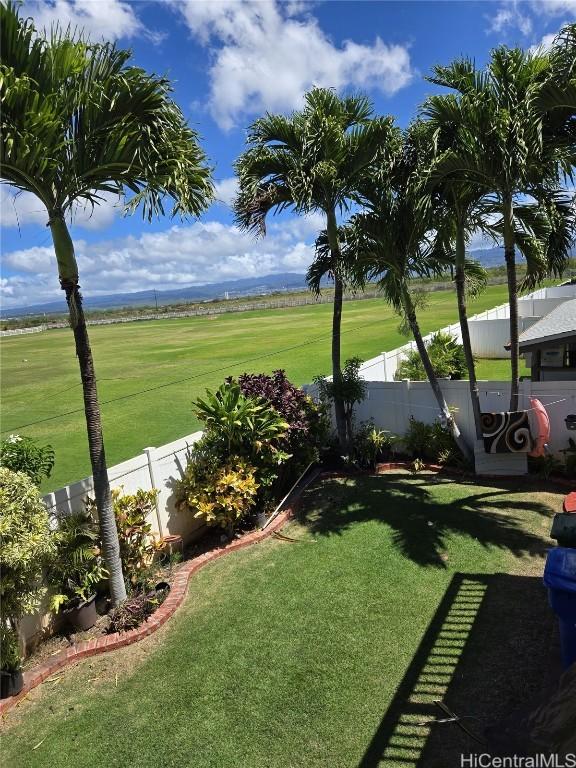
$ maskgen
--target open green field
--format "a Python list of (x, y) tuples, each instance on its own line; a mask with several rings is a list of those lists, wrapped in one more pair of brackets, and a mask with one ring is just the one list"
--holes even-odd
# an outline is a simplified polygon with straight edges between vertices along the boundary
[[(98, 378), (108, 462), (111, 466), (140, 452), (145, 446), (158, 446), (198, 429), (191, 402), (207, 388), (217, 388), (225, 377), (246, 371), (267, 372), (282, 367), (296, 384), (310, 382), (314, 376), (330, 372), (331, 304), (202, 317), (90, 327), (90, 334)], [(46, 492), (90, 474), (79, 374), (71, 330), (64, 329), (1, 339), (0, 346), (1, 361), (2, 435), (17, 432), (52, 444), (56, 452), (56, 464), (51, 478), (42, 487)], [(367, 359), (406, 342), (398, 332), (399, 317), (382, 300), (347, 301), (343, 311), (342, 358), (357, 356)], [(431, 292), (428, 307), (420, 313), (423, 332), (435, 330), (457, 320), (457, 309), (453, 291)], [(507, 301), (506, 286), (500, 285), (490, 287), (470, 305), (470, 315)], [(479, 363), (479, 378), (508, 378), (508, 361), (488, 361)]]

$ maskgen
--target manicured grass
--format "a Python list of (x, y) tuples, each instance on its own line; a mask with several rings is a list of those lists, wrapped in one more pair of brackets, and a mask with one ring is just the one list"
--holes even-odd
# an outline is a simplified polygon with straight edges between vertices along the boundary
[[(374, 741), (406, 672), (450, 585), (464, 580), (441, 656), (431, 654), (438, 679), (426, 682), (428, 693), (417, 693), (429, 708), (417, 710), (417, 720), (438, 716), (430, 697), (443, 697), (464, 714), (485, 717), (523, 697), (531, 672), (543, 664), (533, 645), (546, 629), (534, 608), (538, 600), (549, 615), (539, 577), (552, 513), (559, 508), (561, 496), (501, 485), (492, 487), (402, 474), (323, 481), (305, 495), (300, 521), (283, 530), (296, 541), (270, 540), (212, 563), (193, 577), (185, 605), (160, 632), (134, 647), (86, 661), (30, 694), (30, 700), (8, 715), (2, 746), (4, 764), (13, 768), (100, 768), (191, 766), (202, 768), (339, 768), (414, 765), (431, 730), (395, 736), (403, 751), (402, 761), (373, 759)], [(450, 688), (466, 679), (466, 658), (479, 678), (460, 703), (451, 703)], [(507, 667), (495, 677), (478, 650), (467, 654), (467, 646), (479, 636), (489, 659), (505, 660)], [(497, 620), (490, 620), (485, 611), (489, 593), (501, 600)], [(497, 701), (486, 713), (477, 709), (486, 691)], [(448, 767), (459, 763), (430, 759), (420, 765)], [(447, 728), (439, 735), (444, 749), (454, 729)], [(533, 582), (537, 582), (537, 600), (532, 597)], [(511, 695), (510, 676), (518, 683)]]
[[(244, 371), (266, 372), (285, 367), (289, 377), (298, 385), (311, 381), (314, 376), (330, 371), (331, 305), (319, 305), (300, 308), (95, 327), (89, 328), (98, 378), (108, 462), (112, 465), (139, 453), (144, 447), (164, 444), (194, 431), (198, 426), (190, 403), (208, 387), (217, 388), (226, 375), (236, 375)], [(0, 345), (2, 364), (1, 392), (3, 409), (2, 433), (19, 432), (51, 443), (57, 452), (53, 476), (42, 486), (45, 492), (88, 475), (90, 471), (78, 370), (71, 331), (65, 329), (2, 339)], [(366, 359), (406, 342), (397, 331), (399, 320), (391, 308), (379, 300), (364, 300), (344, 304), (342, 350), (343, 358), (357, 356)], [(420, 318), (426, 333), (455, 321), (457, 312), (453, 291), (430, 293), (429, 305)], [(471, 314), (505, 302), (506, 286), (490, 286), (471, 306)], [(59, 418), (22, 429), (25, 424), (63, 413)], [(133, 393), (166, 384), (170, 386), (131, 397)], [(508, 377), (508, 361), (496, 361), (502, 364), (502, 377)]]

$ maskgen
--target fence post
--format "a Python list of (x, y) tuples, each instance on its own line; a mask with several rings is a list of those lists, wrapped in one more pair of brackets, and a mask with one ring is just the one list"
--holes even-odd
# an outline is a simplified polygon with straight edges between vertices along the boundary
[[(154, 472), (155, 454), (157, 449), (154, 447), (148, 447), (143, 449), (145, 454), (146, 454), (151, 484), (151, 489), (156, 489), (155, 473)], [(158, 495), (156, 495), (155, 504), (158, 526), (160, 537), (163, 537), (163, 531), (160, 507), (158, 499)]]

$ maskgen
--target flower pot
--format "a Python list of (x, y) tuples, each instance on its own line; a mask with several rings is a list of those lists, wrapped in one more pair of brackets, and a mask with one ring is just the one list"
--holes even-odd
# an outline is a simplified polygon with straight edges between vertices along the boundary
[(12, 671), (4, 670), (0, 670), (0, 698), (2, 699), (17, 695), (22, 690), (24, 683), (23, 674), (21, 669)]
[(94, 626), (98, 618), (95, 601), (96, 601), (96, 594), (84, 602), (66, 609), (62, 612), (64, 617), (73, 628), (78, 631), (85, 631)]

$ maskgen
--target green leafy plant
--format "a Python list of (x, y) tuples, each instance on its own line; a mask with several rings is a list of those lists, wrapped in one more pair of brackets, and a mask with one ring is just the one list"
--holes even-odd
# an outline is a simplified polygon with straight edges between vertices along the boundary
[(318, 452), (328, 434), (328, 421), (325, 408), (317, 404), (301, 389), (291, 383), (283, 370), (276, 370), (270, 375), (245, 373), (239, 376), (238, 383), (244, 395), (264, 402), (275, 409), (288, 426), (285, 436), (277, 439), (278, 447), (291, 455), (291, 463), (301, 467), (318, 457)]
[(1, 669), (8, 672), (14, 672), (21, 668), (21, 655), (18, 634), (16, 630), (1, 623), (0, 628), (0, 651)]
[(22, 472), (30, 477), (36, 485), (40, 485), (43, 479), (50, 476), (54, 463), (55, 458), (54, 451), (51, 445), (39, 446), (31, 437), (24, 437), (17, 434), (13, 434), (0, 442), (0, 465), (5, 467), (15, 472)]
[(354, 406), (365, 398), (367, 389), (366, 382), (360, 377), (359, 372), (363, 361), (357, 357), (346, 359), (342, 372), (341, 381), (338, 385), (322, 376), (314, 378), (314, 382), (318, 388), (319, 399), (325, 404), (332, 403), (339, 397), (343, 402), (346, 427), (346, 431), (348, 447), (352, 444), (354, 438), (353, 421)]
[(430, 460), (440, 464), (454, 465), (462, 467), (466, 465), (464, 458), (459, 450), (449, 429), (437, 421), (432, 424), (425, 423), (410, 417), (408, 430), (402, 440), (408, 452), (415, 458)]
[(97, 585), (107, 574), (100, 552), (98, 527), (90, 513), (84, 511), (59, 516), (57, 529), (53, 533), (56, 550), (56, 554), (47, 571), (49, 584), (59, 591), (51, 597), (50, 606), (53, 611), (78, 606), (86, 602), (94, 595)]
[(230, 457), (230, 462), (222, 466), (208, 463), (203, 464), (192, 461), (188, 465), (180, 485), (180, 498), (197, 518), (204, 520), (209, 526), (218, 526), (224, 528), (231, 534), (236, 524), (245, 517), (256, 502), (258, 486), (256, 479), (256, 468), (240, 457)]
[[(450, 334), (439, 331), (425, 344), (436, 376), (442, 378), (461, 379), (466, 375), (467, 371), (464, 349), (458, 342), (456, 338)], [(419, 351), (415, 349), (406, 353), (406, 357), (399, 363), (395, 376), (396, 381), (407, 379), (418, 381), (428, 380)]]
[[(126, 580), (133, 589), (137, 588), (143, 572), (150, 564), (161, 543), (156, 541), (152, 533), (152, 526), (147, 519), (154, 514), (158, 491), (138, 489), (135, 494), (123, 494), (121, 488), (117, 488), (112, 491), (113, 504), (120, 547), (120, 555)], [(92, 517), (96, 515), (96, 507), (93, 499), (87, 499), (86, 507)]]
[(54, 545), (50, 530), (48, 514), (37, 487), (26, 474), (0, 467), (0, 621), (3, 631), (16, 632), (19, 621), (23, 615), (33, 613), (39, 606), (46, 589), (41, 584), (43, 567), (54, 556)]
[(205, 400), (199, 397), (195, 403), (198, 418), (204, 422), (206, 430), (215, 441), (221, 441), (228, 456), (234, 454), (254, 458), (266, 453), (281, 454), (276, 445), (278, 440), (285, 437), (289, 425), (274, 408), (261, 399), (245, 396), (237, 382), (228, 380), (214, 393), (207, 389)]
[(355, 434), (352, 446), (351, 455), (353, 462), (361, 468), (374, 469), (378, 460), (386, 453), (392, 451), (395, 444), (398, 438), (389, 431), (376, 429), (371, 422), (362, 424)]

